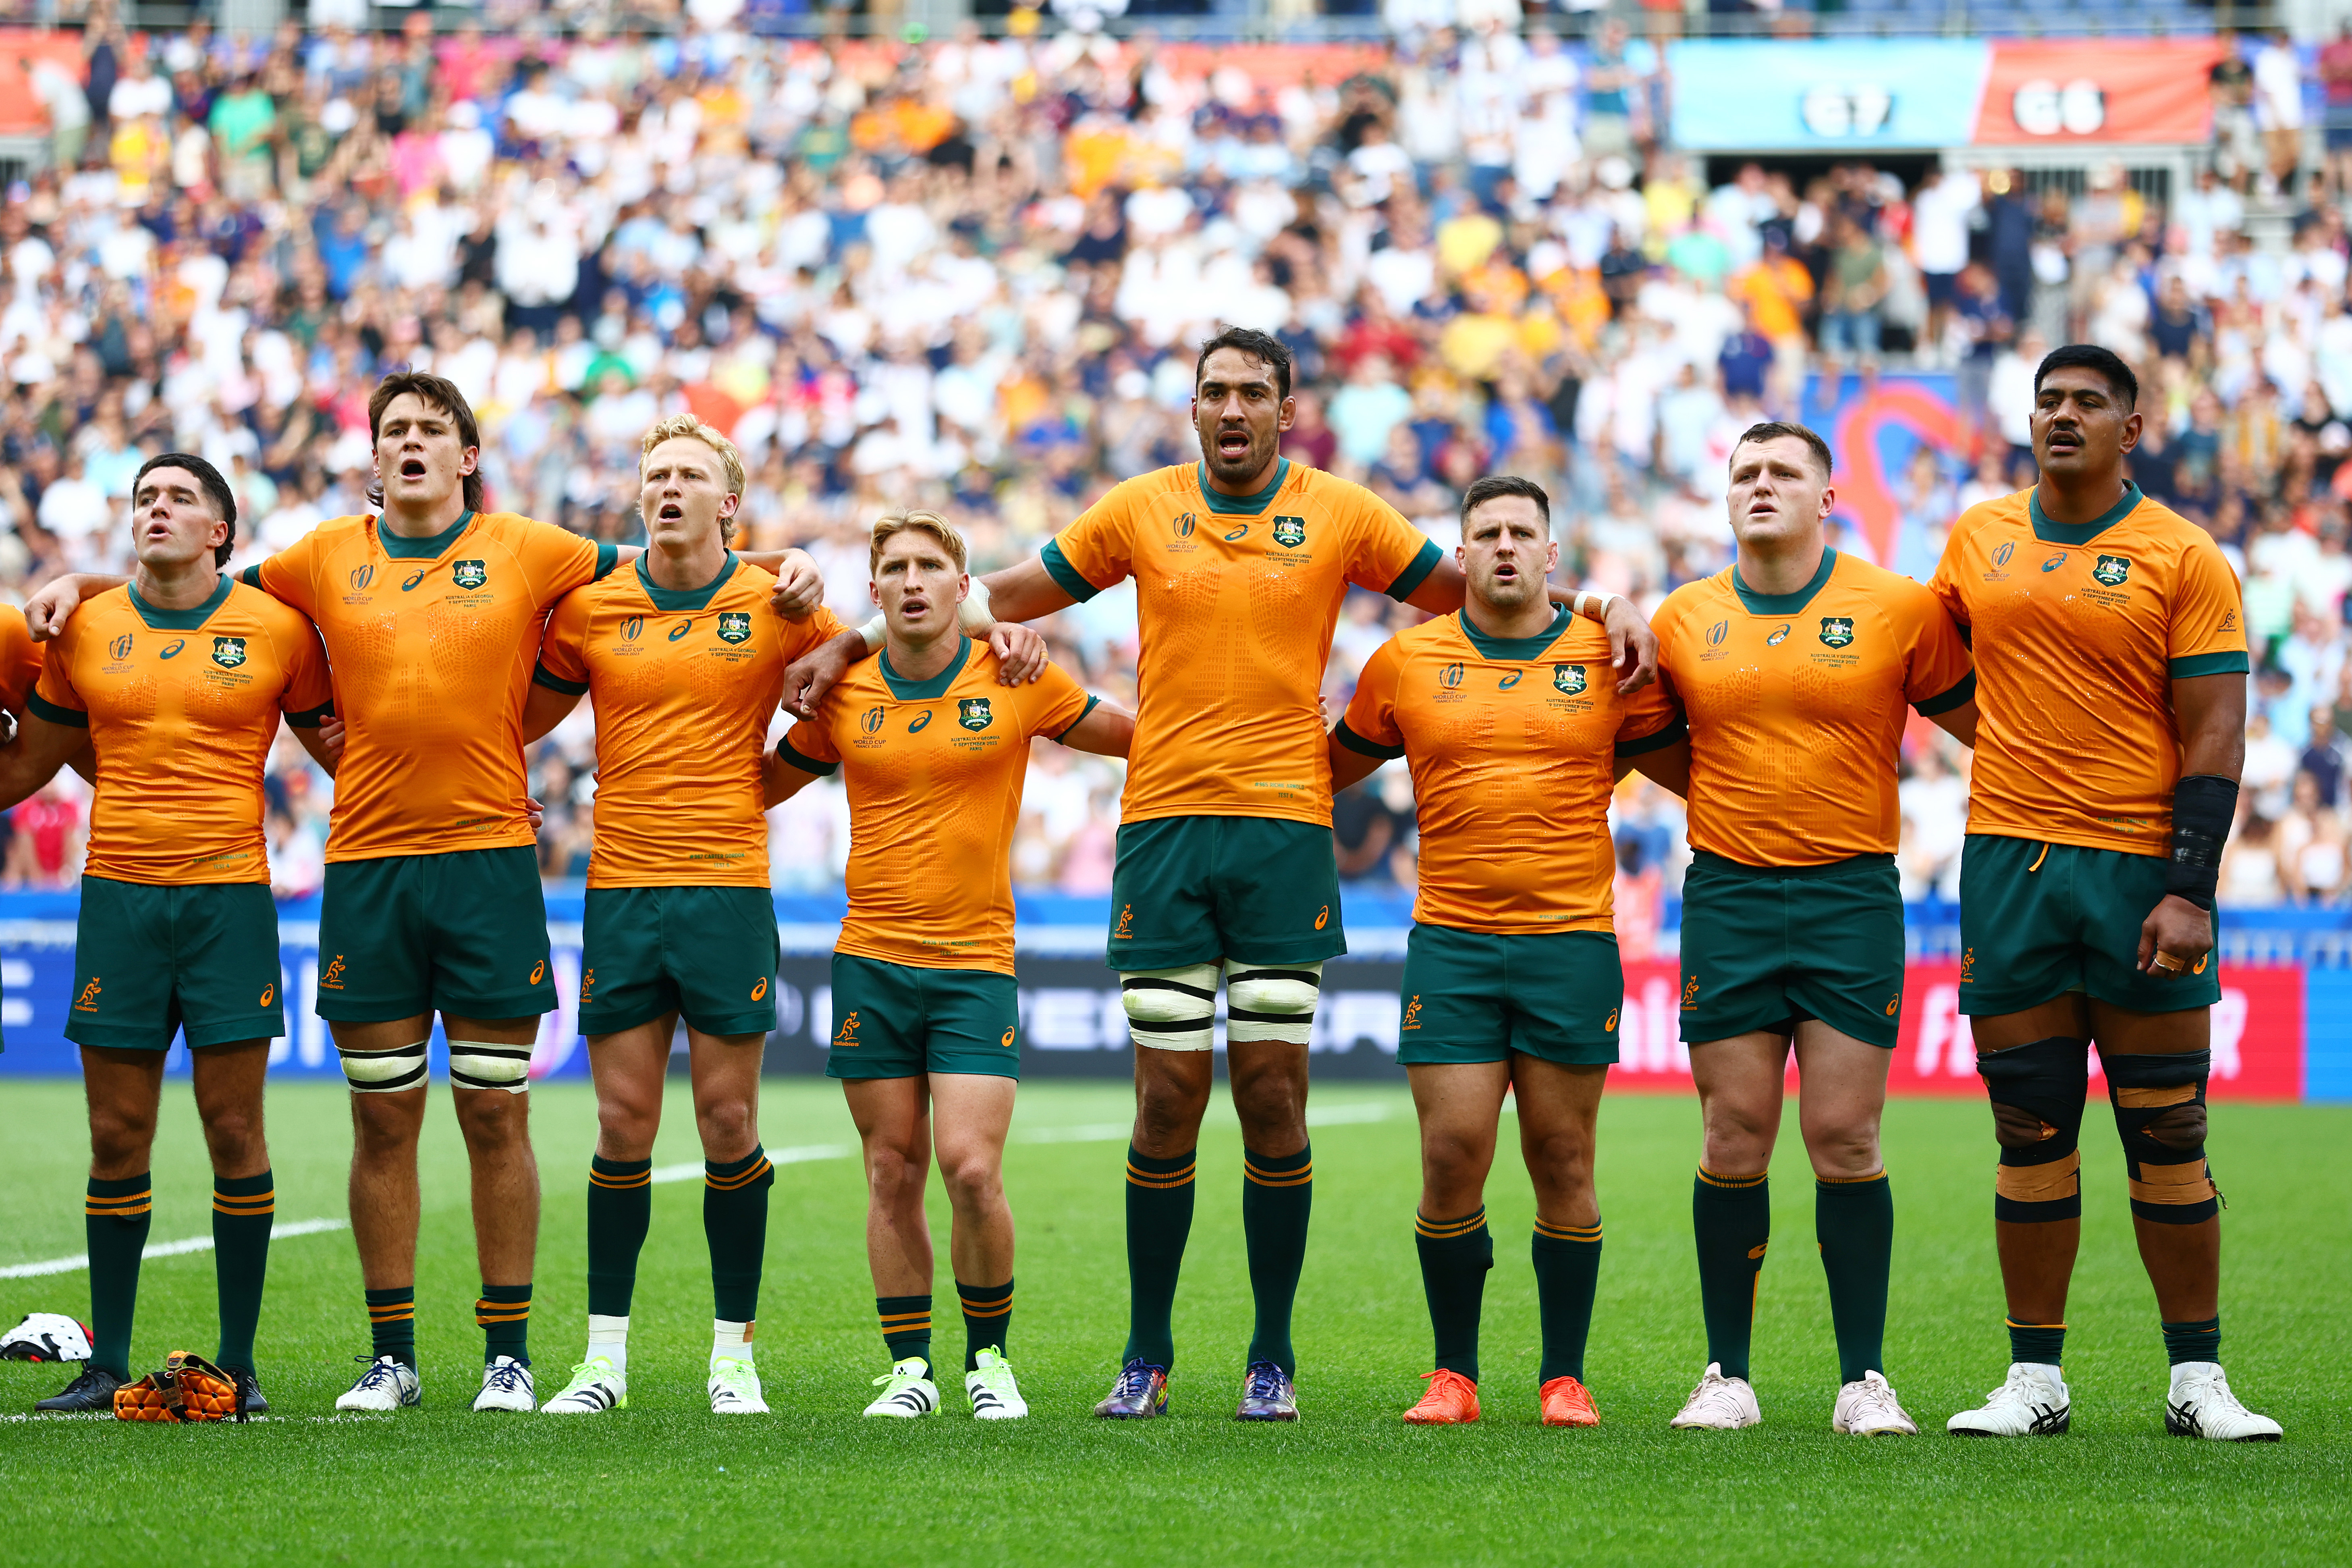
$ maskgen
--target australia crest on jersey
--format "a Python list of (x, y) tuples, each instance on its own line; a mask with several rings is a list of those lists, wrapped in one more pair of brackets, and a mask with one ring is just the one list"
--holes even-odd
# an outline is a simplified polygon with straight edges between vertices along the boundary
[(482, 587), (487, 580), (486, 563), (480, 560), (462, 560), (453, 563), (452, 577), (457, 586), (469, 591)]
[(2093, 572), (2094, 577), (2102, 584), (2111, 587), (2123, 585), (2128, 576), (2129, 563), (2127, 559), (2119, 555), (2100, 554), (2096, 559)]
[(1821, 621), (1819, 637), (1822, 644), (1833, 648), (1841, 648), (1849, 646), (1855, 638), (1853, 617), (1823, 616)]
[(961, 727), (975, 731), (987, 728), (992, 721), (991, 700), (987, 698), (961, 699), (959, 703), (959, 722)]
[(717, 634), (721, 640), (730, 644), (740, 644), (748, 640), (751, 634), (751, 618), (748, 613), (722, 613), (718, 616)]
[(1273, 522), (1272, 535), (1277, 544), (1286, 549), (1296, 549), (1303, 544), (1306, 535), (1305, 520), (1292, 516), (1276, 516)]
[(1588, 688), (1587, 668), (1582, 665), (1555, 665), (1554, 680), (1556, 688), (1566, 695), (1574, 696), (1582, 694)]
[(247, 661), (246, 638), (222, 636), (213, 638), (212, 657), (215, 663), (224, 668), (236, 668)]

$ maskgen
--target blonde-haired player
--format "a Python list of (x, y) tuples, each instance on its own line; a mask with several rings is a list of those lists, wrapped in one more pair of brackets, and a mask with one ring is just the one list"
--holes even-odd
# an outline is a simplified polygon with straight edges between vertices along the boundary
[(861, 1138), (870, 1191), (866, 1234), (881, 1330), (893, 1363), (867, 1415), (917, 1417), (936, 1412), (940, 1399), (930, 1372), (932, 1245), (922, 1204), (934, 1147), (954, 1215), (950, 1250), (966, 1331), (965, 1385), (975, 1417), (1013, 1419), (1027, 1414), (1004, 1352), (1013, 1297), (1013, 1227), (1000, 1173), (1017, 1082), (1020, 1055), (1010, 858), (1032, 740), (1046, 736), (1078, 750), (1125, 757), (1135, 721), (1049, 664), (1034, 684), (1002, 686), (997, 655), (961, 633), (958, 612), (970, 588), (963, 538), (936, 513), (886, 516), (873, 530), (871, 593), (883, 612), (886, 642), (879, 657), (858, 664), (778, 746), (769, 796), (780, 800), (814, 778), (845, 769), (852, 820), (847, 910), (832, 965), (833, 1033), (827, 1075), (840, 1079)]
[(788, 662), (841, 629), (828, 611), (793, 624), (769, 607), (776, 580), (729, 549), (744, 484), (743, 464), (731, 442), (690, 414), (659, 420), (641, 441), (641, 505), (649, 547), (632, 565), (565, 596), (549, 624), (523, 721), (527, 741), (545, 735), (587, 694), (594, 707), (598, 789), (587, 892), (580, 1013), (597, 1093), (600, 1131), (588, 1183), (588, 1345), (583, 1361), (542, 1413), (597, 1414), (626, 1404), (627, 1330), (637, 1258), (651, 1218), (651, 1157), (676, 1025), (686, 1021), (696, 1120), (707, 1162), (702, 1216), (711, 1255), (715, 1316), (708, 1391), (714, 1413), (765, 1413), (751, 1346), (772, 1173), (758, 1142), (756, 1092), (778, 956), (761, 782), (762, 752)]

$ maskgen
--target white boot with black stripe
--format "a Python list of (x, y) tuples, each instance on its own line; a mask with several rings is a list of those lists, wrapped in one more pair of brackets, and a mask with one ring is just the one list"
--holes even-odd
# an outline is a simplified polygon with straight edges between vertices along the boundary
[(609, 1359), (598, 1355), (574, 1367), (568, 1385), (541, 1406), (541, 1414), (593, 1414), (625, 1408), (627, 1403), (625, 1376)]
[(929, 1363), (920, 1357), (909, 1357), (896, 1363), (890, 1373), (872, 1380), (885, 1390), (863, 1411), (865, 1415), (908, 1418), (926, 1416), (937, 1413), (940, 1404), (939, 1390), (930, 1379)]

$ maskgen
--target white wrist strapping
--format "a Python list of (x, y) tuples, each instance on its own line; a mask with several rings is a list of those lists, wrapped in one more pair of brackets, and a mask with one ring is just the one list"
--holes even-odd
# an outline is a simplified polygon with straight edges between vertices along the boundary
[(869, 652), (879, 649), (885, 644), (887, 634), (887, 622), (884, 616), (878, 614), (856, 628)]
[(983, 581), (974, 578), (970, 581), (968, 595), (959, 607), (959, 626), (967, 634), (982, 632), (995, 625), (990, 604), (990, 593)]
[(1610, 606), (1620, 597), (1613, 593), (1578, 591), (1571, 605), (1574, 614), (1605, 623)]

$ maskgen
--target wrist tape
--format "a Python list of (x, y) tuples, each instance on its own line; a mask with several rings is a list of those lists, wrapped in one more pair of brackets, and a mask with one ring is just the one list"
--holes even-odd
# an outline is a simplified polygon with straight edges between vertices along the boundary
[(2209, 910), (2213, 907), (2221, 855), (2235, 815), (2240, 788), (2238, 783), (2214, 774), (2194, 774), (2180, 778), (2176, 789), (2165, 891)]

